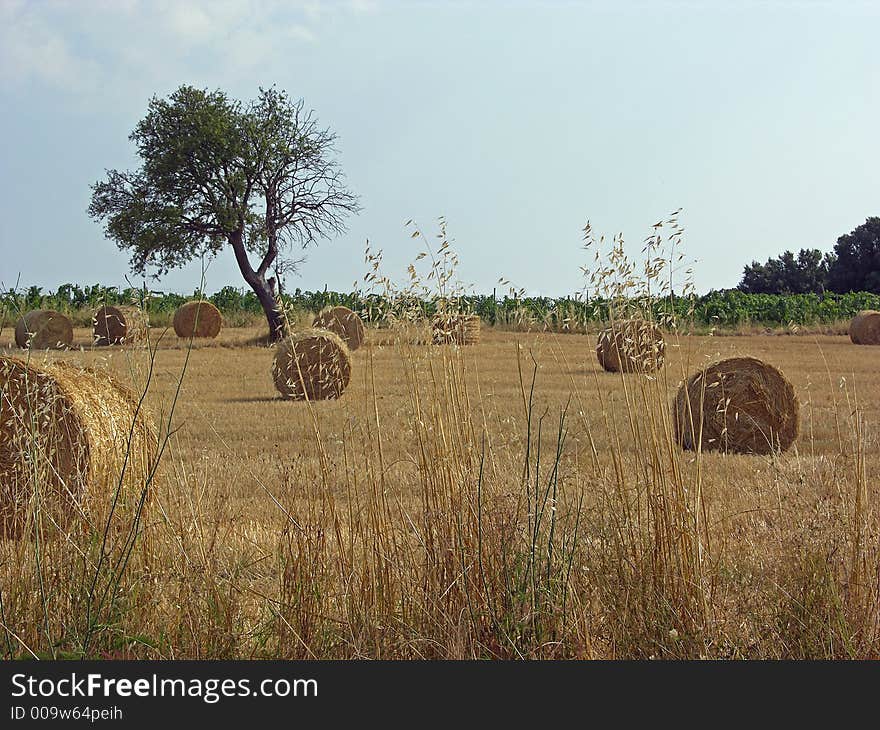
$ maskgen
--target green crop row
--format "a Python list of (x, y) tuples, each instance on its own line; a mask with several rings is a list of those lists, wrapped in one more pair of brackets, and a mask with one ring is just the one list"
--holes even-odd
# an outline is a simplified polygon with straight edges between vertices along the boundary
[[(748, 294), (735, 290), (711, 291), (703, 296), (663, 298), (649, 303), (656, 316), (674, 316), (677, 320), (703, 326), (728, 328), (746, 325), (776, 326), (825, 324), (849, 319), (862, 309), (880, 309), (880, 295), (865, 292), (785, 295)], [(487, 324), (506, 326), (539, 326), (560, 330), (579, 330), (608, 319), (610, 306), (607, 300), (598, 299), (469, 295), (459, 299), (461, 308), (479, 315)], [(66, 283), (54, 292), (45, 292), (37, 287), (0, 294), (3, 323), (9, 324), (22, 312), (34, 309), (47, 308), (73, 314), (89, 312), (104, 304), (137, 304), (157, 315), (170, 314), (183, 303), (195, 297), (134, 288), (120, 289), (97, 285), (83, 287)], [(388, 302), (382, 296), (326, 291), (296, 291), (282, 295), (284, 303), (290, 309), (315, 312), (327, 306), (347, 306), (369, 321), (380, 321), (389, 312), (403, 308), (429, 316), (436, 311), (437, 301)], [(249, 290), (228, 286), (208, 297), (227, 317), (246, 315), (260, 316), (262, 310), (256, 296)]]

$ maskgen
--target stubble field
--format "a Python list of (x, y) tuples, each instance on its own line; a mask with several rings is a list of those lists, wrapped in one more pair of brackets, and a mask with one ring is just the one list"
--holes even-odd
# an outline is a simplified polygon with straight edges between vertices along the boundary
[[(309, 404), (279, 399), (271, 379), (272, 349), (251, 345), (259, 329), (227, 329), (211, 344), (192, 346), (165, 333), (153, 356), (144, 348), (89, 348), (89, 331), (76, 330), (82, 350), (47, 355), (83, 365), (107, 367), (139, 391), (147, 387), (146, 403), (169, 439), (134, 548), (99, 624), (83, 593), (88, 534), (40, 547), (4, 542), (0, 572), (7, 654), (127, 656), (150, 658), (279, 657), (325, 658), (616, 657), (876, 657), (880, 651), (880, 557), (876, 506), (880, 473), (880, 348), (857, 347), (841, 336), (669, 336), (667, 364), (656, 379), (602, 372), (595, 359), (593, 336), (484, 330), (481, 344), (469, 347), (433, 347), (371, 329), (366, 346), (353, 353), (352, 380), (342, 399)], [(682, 452), (671, 439), (668, 406), (681, 380), (707, 362), (747, 354), (774, 364), (792, 381), (801, 405), (799, 439), (791, 450), (776, 457)], [(3, 332), (2, 353), (19, 355)]]

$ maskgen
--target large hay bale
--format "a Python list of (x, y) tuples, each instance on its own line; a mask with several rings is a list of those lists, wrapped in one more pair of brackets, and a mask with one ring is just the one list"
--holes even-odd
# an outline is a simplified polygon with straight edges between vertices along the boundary
[(138, 397), (105, 372), (80, 368), (61, 362), (41, 366), (10, 357), (0, 357), (0, 535), (16, 537), (33, 524), (36, 509), (42, 517), (44, 528), (54, 523), (62, 527), (69, 525), (71, 518), (79, 517), (99, 531), (108, 516), (120, 479), (122, 486), (114, 513), (121, 514), (138, 504), (150, 472), (157, 443), (157, 434), (144, 410), (138, 408)]
[(215, 305), (208, 301), (192, 301), (184, 304), (176, 310), (173, 319), (173, 325), (176, 335), (180, 338), (216, 338), (222, 328), (222, 315)]
[(799, 429), (799, 403), (792, 385), (778, 369), (755, 358), (739, 357), (724, 360), (695, 373), (679, 390), (672, 405), (676, 441), (685, 449), (695, 450), (699, 443), (702, 449), (739, 453), (767, 454), (788, 449), (797, 438)]
[(665, 351), (665, 343), (662, 332), (656, 324), (642, 320), (622, 320), (603, 330), (599, 333), (596, 350), (598, 361), (603, 369), (610, 372), (637, 372), (648, 373), (658, 371), (663, 366)]
[(880, 345), (880, 312), (873, 310), (862, 310), (854, 317), (849, 326), (849, 333), (851, 340), (854, 344), (867, 345)]
[(73, 340), (73, 328), (71, 320), (66, 316), (54, 310), (34, 310), (26, 313), (17, 321), (15, 328), (15, 342), (22, 349), (66, 349), (72, 346)]
[(313, 328), (329, 330), (338, 335), (346, 344), (350, 351), (356, 350), (363, 344), (365, 337), (364, 325), (360, 317), (347, 307), (339, 306), (322, 310), (315, 318), (313, 322)]
[(479, 343), (481, 335), (481, 321), (479, 316), (471, 314), (449, 313), (437, 313), (432, 318), (432, 344), (441, 345), (453, 344), (460, 345), (471, 345)]
[(149, 323), (147, 313), (135, 306), (114, 306), (106, 305), (98, 309), (93, 318), (93, 335), (94, 345), (103, 346), (127, 344), (137, 344), (146, 340), (149, 330)]
[(308, 329), (296, 333), (284, 339), (277, 345), (273, 365), (273, 377), (276, 389), (285, 397), (296, 400), (307, 400), (334, 399), (340, 397), (349, 383), (351, 374), (351, 358), (348, 348), (340, 337), (329, 330)]

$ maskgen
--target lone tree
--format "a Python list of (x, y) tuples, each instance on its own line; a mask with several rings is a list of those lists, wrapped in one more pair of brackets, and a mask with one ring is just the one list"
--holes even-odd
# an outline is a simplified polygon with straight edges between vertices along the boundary
[(296, 246), (304, 247), (345, 231), (346, 216), (359, 210), (357, 197), (346, 188), (344, 176), (334, 156), (336, 135), (319, 125), (312, 111), (306, 111), (302, 101), (293, 101), (282, 91), (261, 88), (257, 99), (245, 105), (221, 93), (182, 86), (166, 99), (151, 98), (146, 114), (129, 137), (136, 144), (141, 166), (134, 171), (107, 170), (105, 180), (94, 183), (88, 213), (104, 223), (106, 235), (131, 254), (132, 269), (141, 275), (154, 268), (156, 277), (202, 256), (216, 254), (227, 245), (232, 249), (242, 276), (256, 294), (266, 314), (271, 340), (279, 340), (286, 331), (278, 304), (275, 272), (295, 269), (298, 261), (282, 259), (282, 252)]

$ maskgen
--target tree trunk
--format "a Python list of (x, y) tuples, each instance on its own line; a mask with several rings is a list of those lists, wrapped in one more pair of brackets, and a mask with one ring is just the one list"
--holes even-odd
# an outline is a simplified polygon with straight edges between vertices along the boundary
[(264, 311), (269, 328), (269, 340), (276, 343), (286, 335), (286, 324), (280, 306), (276, 299), (272, 288), (264, 276), (255, 271), (251, 265), (244, 246), (242, 232), (236, 231), (229, 235), (229, 242), (233, 247), (238, 265), (243, 277), (256, 295)]
[(255, 283), (249, 282), (251, 287), (257, 296), (264, 310), (269, 328), (269, 338), (273, 343), (283, 339), (286, 333), (286, 324), (280, 307), (269, 284), (261, 277), (257, 277)]

